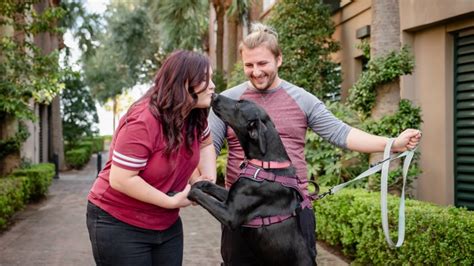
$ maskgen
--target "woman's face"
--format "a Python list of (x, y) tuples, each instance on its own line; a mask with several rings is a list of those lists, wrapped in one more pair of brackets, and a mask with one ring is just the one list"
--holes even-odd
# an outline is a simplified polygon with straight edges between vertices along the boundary
[[(195, 108), (208, 108), (210, 107), (212, 94), (213, 94), (215, 89), (215, 85), (212, 80), (212, 75), (213, 73), (212, 68), (209, 68), (209, 76), (208, 74), (209, 79), (208, 81), (204, 80), (202, 81), (200, 85), (195, 87), (194, 90), (197, 94), (197, 101), (194, 107)], [(207, 86), (206, 88), (206, 84), (207, 82)]]

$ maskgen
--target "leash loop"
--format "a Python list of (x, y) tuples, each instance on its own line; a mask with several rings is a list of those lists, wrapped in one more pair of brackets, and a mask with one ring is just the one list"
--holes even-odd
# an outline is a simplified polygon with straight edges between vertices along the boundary
[[(386, 241), (391, 248), (399, 247), (404, 243), (405, 229), (405, 193), (406, 181), (409, 168), (410, 165), (417, 147), (411, 150), (408, 150), (393, 157), (390, 156), (390, 151), (395, 139), (390, 138), (385, 147), (383, 160), (376, 163), (368, 169), (355, 178), (351, 180), (333, 187), (327, 192), (320, 194), (316, 199), (321, 199), (328, 195), (334, 194), (343, 188), (350, 184), (380, 171), (381, 169), (381, 214), (382, 226)], [(403, 184), (400, 198), (398, 226), (398, 239), (396, 244), (394, 244), (389, 234), (387, 199), (388, 189), (388, 177), (390, 162), (401, 157), (405, 157), (403, 164), (402, 174), (403, 180)]]

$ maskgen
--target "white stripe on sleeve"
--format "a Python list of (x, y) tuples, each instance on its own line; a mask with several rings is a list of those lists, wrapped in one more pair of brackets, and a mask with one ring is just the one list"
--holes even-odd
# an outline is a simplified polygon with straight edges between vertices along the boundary
[(125, 155), (118, 152), (114, 150), (112, 159), (113, 161), (123, 165), (135, 168), (140, 168), (147, 165), (147, 159), (141, 159), (128, 156)]
[(121, 159), (132, 162), (139, 163), (146, 163), (147, 161), (147, 159), (140, 159), (127, 156), (120, 153), (114, 150), (113, 153), (113, 155)]
[(123, 160), (120, 159), (115, 156), (113, 156), (112, 160), (115, 162), (119, 163), (123, 165), (135, 168), (139, 168), (144, 166), (146, 165), (146, 161), (145, 163), (135, 163)]

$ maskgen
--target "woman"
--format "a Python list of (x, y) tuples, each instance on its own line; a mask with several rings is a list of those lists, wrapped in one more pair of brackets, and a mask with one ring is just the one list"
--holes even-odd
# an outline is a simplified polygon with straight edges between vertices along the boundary
[(215, 154), (207, 122), (207, 116), (215, 86), (211, 79), (212, 73), (209, 60), (205, 56), (189, 51), (176, 51), (166, 59), (156, 76), (154, 84), (143, 97), (133, 104), (120, 122), (112, 140), (108, 162), (97, 178), (88, 196), (87, 223), (95, 261), (99, 265), (182, 265), (183, 239), (182, 225), (179, 215), (179, 208), (190, 205), (187, 195), (190, 189), (190, 177), (193, 176), (191, 183), (203, 179), (215, 181), (216, 171)]

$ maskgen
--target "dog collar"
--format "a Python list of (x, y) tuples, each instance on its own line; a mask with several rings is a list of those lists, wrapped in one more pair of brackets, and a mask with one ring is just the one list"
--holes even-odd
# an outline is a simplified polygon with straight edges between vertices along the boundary
[(250, 159), (252, 160), (248, 160), (247, 162), (255, 166), (262, 167), (260, 168), (267, 169), (276, 169), (287, 168), (291, 166), (291, 162), (289, 161), (280, 162), (274, 161), (263, 161), (256, 159)]

